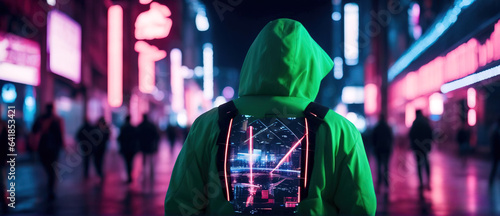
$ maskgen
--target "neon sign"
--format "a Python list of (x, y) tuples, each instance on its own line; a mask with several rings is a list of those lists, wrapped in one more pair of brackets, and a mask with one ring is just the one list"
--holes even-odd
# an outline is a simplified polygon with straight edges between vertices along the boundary
[(214, 94), (213, 89), (214, 82), (213, 81), (213, 51), (212, 44), (208, 43), (204, 45), (203, 52), (203, 73), (204, 71), (203, 80), (203, 89), (204, 97), (211, 100), (212, 99)]
[(143, 41), (137, 41), (135, 45), (135, 51), (139, 53), (138, 61), (139, 71), (139, 91), (146, 93), (152, 93), (155, 87), (155, 62), (162, 59), (166, 57), (166, 52), (158, 49), (158, 48)]
[(40, 66), (40, 47), (36, 42), (14, 35), (0, 33), (0, 79), (3, 80), (37, 86), (40, 82), (40, 74), (39, 70)]
[(112, 5), (108, 10), (108, 78), (108, 104), (112, 107), (118, 107), (122, 105), (123, 99), (123, 31), (123, 9), (118, 5)]
[(391, 88), (392, 98), (405, 98), (409, 100), (424, 95), (441, 90), (444, 94), (458, 88), (441, 88), (443, 84), (465, 77), (474, 73), (480, 68), (494, 61), (500, 60), (500, 20), (495, 24), (493, 33), (490, 36), (482, 45), (474, 38), (459, 46), (445, 55), (438, 57), (426, 64), (422, 66), (417, 70), (409, 73), (403, 78), (393, 83)]
[(135, 24), (135, 35), (136, 39), (141, 40), (145, 39), (148, 40), (165, 38), (169, 35), (172, 25), (172, 20), (168, 17), (172, 14), (169, 8), (156, 2), (152, 2), (149, 10), (141, 13), (137, 18)]
[(182, 70), (182, 51), (176, 48), (171, 50), (170, 54), (171, 70), (171, 77), (172, 99), (172, 110), (175, 112), (181, 112), (184, 108), (184, 80)]
[(67, 78), (78, 84), (81, 80), (81, 26), (75, 21), (65, 14), (56, 10), (53, 10), (48, 13), (47, 36), (47, 45), (49, 54), (49, 67), (52, 72)]
[(147, 42), (139, 40), (149, 40), (166, 38), (169, 34), (172, 27), (172, 20), (168, 17), (171, 16), (171, 12), (169, 8), (156, 2), (151, 2), (151, 0), (140, 0), (141, 5), (150, 3), (150, 10), (140, 13), (135, 22), (135, 38), (138, 40), (135, 45), (135, 51), (139, 53), (138, 61), (139, 79), (139, 90), (144, 93), (152, 93), (155, 88), (155, 62), (166, 57), (167, 53), (163, 50), (159, 50), (156, 46), (150, 45)]

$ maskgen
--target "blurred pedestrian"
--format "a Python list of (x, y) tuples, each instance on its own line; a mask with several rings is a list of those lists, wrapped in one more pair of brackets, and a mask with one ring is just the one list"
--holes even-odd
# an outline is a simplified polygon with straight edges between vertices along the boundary
[(144, 113), (143, 117), (143, 121), (139, 125), (137, 129), (139, 139), (140, 149), (143, 155), (143, 163), (144, 171), (150, 169), (150, 175), (153, 176), (154, 174), (154, 163), (153, 159), (158, 149), (159, 134), (157, 129), (155, 125), (148, 119), (148, 115)]
[(127, 174), (127, 183), (131, 183), (132, 181), (133, 160), (135, 155), (139, 149), (138, 145), (137, 132), (135, 127), (131, 123), (131, 117), (126, 115), (125, 122), (120, 129), (120, 133), (118, 137), (118, 141), (120, 145), (120, 152), (124, 158)]
[(89, 121), (88, 119), (85, 119), (83, 124), (79, 129), (76, 136), (80, 150), (85, 154), (83, 154), (84, 172), (84, 177), (88, 179), (89, 167), (90, 159), (95, 146), (94, 144), (94, 140), (92, 136), (94, 128), (95, 129), (96, 129)]
[(176, 139), (177, 139), (177, 135), (178, 131), (177, 130), (177, 126), (173, 124), (169, 124), (167, 127), (166, 131), (167, 137), (169, 141), (171, 148), (172, 149), (174, 148)]
[(48, 176), (48, 183), (47, 187), (48, 191), (48, 196), (49, 200), (53, 200), (55, 197), (55, 187), (56, 175), (55, 170), (52, 166), (57, 160), (61, 149), (64, 147), (64, 124), (63, 119), (58, 116), (55, 112), (53, 104), (47, 104), (46, 107), (45, 113), (36, 119), (33, 128), (33, 133), (35, 137), (36, 142), (38, 145), (38, 152), (40, 160), (44, 169)]
[(393, 133), (391, 128), (387, 122), (384, 115), (379, 115), (379, 121), (375, 127), (372, 134), (375, 155), (377, 159), (377, 169), (378, 175), (377, 186), (380, 186), (383, 181), (386, 187), (390, 186), (389, 185), (389, 161), (393, 148)]
[[(8, 137), (8, 127), (7, 123), (0, 119), (0, 190), (0, 194), (1, 198), (0, 199), (2, 211), (4, 213), (6, 213), (8, 209), (7, 204), (7, 200), (4, 194), (5, 190), (6, 192), (5, 185), (6, 185), (5, 180), (8, 178), (4, 175), (5, 171), (5, 166), (8, 159), (7, 157), (9, 144)], [(0, 115), (2, 112), (1, 106), (0, 106)]]
[(98, 120), (97, 124), (96, 129), (99, 134), (102, 135), (102, 139), (99, 139), (94, 147), (95, 150), (93, 152), (94, 159), (94, 163), (96, 170), (97, 174), (99, 175), (101, 179), (101, 184), (104, 180), (104, 176), (105, 178), (103, 171), (104, 158), (106, 151), (110, 135), (110, 129), (105, 120), (103, 116)]
[(467, 155), (468, 155), (470, 148), (470, 141), (471, 133), (469, 128), (468, 127), (466, 122), (462, 122), (462, 123), (458, 131), (457, 130), (456, 140), (459, 146), (459, 155), (461, 158), (463, 165), (465, 165)]
[(417, 168), (420, 185), (420, 189), (424, 188), (423, 178), (422, 173), (422, 169), (426, 168), (425, 169), (427, 176), (427, 185), (426, 189), (430, 189), (430, 167), (428, 158), (428, 154), (430, 151), (433, 138), (433, 131), (427, 118), (423, 114), (421, 110), (416, 110), (416, 117), (410, 129), (409, 135), (411, 147), (415, 155), (417, 164)]
[(500, 117), (499, 117), (496, 122), (493, 126), (490, 137), (491, 147), (492, 157), (493, 155), (492, 162), (492, 167), (489, 178), (489, 183), (491, 186), (494, 182), (494, 180), (496, 173), (497, 168), (500, 161)]

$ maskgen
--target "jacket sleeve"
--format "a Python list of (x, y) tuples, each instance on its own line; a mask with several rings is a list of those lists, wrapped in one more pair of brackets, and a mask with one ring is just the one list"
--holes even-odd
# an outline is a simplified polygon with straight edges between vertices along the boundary
[(344, 142), (344, 147), (346, 148), (340, 156), (336, 169), (338, 184), (337, 190), (334, 197), (335, 205), (338, 207), (340, 215), (375, 215), (376, 207), (376, 198), (373, 185), (370, 168), (364, 148), (362, 140), (358, 131), (354, 129), (350, 135), (346, 135)]
[(210, 149), (210, 143), (216, 143), (211, 129), (214, 124), (210, 120), (204, 119), (202, 114), (193, 124), (181, 151), (176, 161), (172, 174), (167, 194), (164, 203), (165, 215), (188, 215), (203, 214), (208, 204), (209, 197), (205, 194), (205, 189), (208, 182), (208, 175), (211, 157), (208, 149)]

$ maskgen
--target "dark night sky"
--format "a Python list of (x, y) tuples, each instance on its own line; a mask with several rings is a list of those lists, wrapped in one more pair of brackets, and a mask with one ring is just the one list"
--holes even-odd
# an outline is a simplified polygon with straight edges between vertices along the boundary
[(207, 15), (209, 19), (214, 48), (214, 64), (220, 67), (230, 67), (240, 69), (247, 51), (254, 39), (262, 28), (270, 21), (279, 18), (289, 18), (294, 19), (302, 23), (312, 36), (324, 50), (331, 54), (332, 46), (331, 17), (332, 5), (330, 0), (275, 0), (271, 1), (261, 0), (201, 0), (206, 5)]

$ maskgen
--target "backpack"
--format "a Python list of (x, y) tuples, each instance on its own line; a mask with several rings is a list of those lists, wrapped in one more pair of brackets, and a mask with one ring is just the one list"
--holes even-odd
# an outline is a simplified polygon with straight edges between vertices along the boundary
[(222, 191), (225, 197), (233, 206), (235, 213), (248, 214), (291, 214), (296, 212), (296, 208), (301, 201), (307, 197), (313, 167), (316, 133), (329, 109), (323, 106), (313, 102), (308, 105), (304, 112), (304, 117), (279, 117), (271, 115), (264, 118), (257, 118), (253, 116), (240, 114), (232, 101), (218, 107), (219, 118), (218, 123), (221, 131), (218, 138), (217, 164)]

